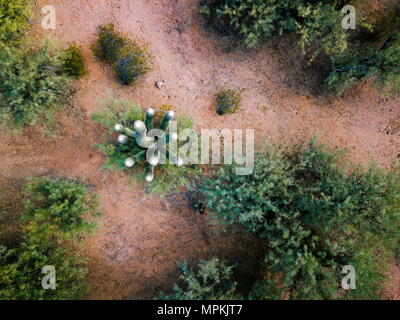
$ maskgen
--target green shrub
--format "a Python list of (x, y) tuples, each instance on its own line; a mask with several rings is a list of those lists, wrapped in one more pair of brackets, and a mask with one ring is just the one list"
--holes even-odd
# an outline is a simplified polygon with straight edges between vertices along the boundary
[(72, 43), (68, 48), (61, 52), (60, 56), (61, 62), (61, 69), (63, 73), (69, 76), (76, 77), (80, 77), (85, 75), (89, 72), (85, 68), (85, 63), (83, 55), (79, 47)]
[(132, 85), (137, 83), (138, 78), (146, 73), (148, 69), (145, 51), (141, 48), (134, 42), (131, 42), (119, 50), (117, 58), (115, 62), (115, 71), (118, 78), (121, 83), (125, 85)]
[[(7, 249), (0, 245), (0, 300), (73, 300), (83, 298), (88, 289), (84, 281), (88, 270), (84, 267), (85, 261), (75, 250), (54, 246), (31, 244), (28, 242), (16, 249)], [(44, 276), (41, 269), (47, 265), (53, 265), (56, 269), (56, 289), (43, 289), (41, 283)]]
[(72, 180), (64, 179), (55, 180), (47, 178), (39, 178), (31, 180), (26, 186), (24, 190), (27, 198), (26, 205), (26, 210), (24, 214), (24, 221), (29, 222), (28, 226), (29, 232), (47, 238), (51, 235), (56, 235), (61, 238), (70, 238), (80, 239), (82, 235), (89, 233), (94, 229), (96, 225), (94, 221), (89, 220), (86, 218), (99, 216), (98, 206), (96, 196), (90, 192), (84, 184), (78, 183)]
[[(399, 237), (400, 179), (398, 172), (388, 173), (373, 167), (367, 169), (347, 167), (339, 156), (318, 145), (314, 139), (307, 147), (292, 154), (283, 154), (272, 149), (257, 156), (253, 175), (237, 176), (232, 168), (224, 168), (213, 178), (205, 179), (204, 192), (213, 219), (224, 226), (239, 223), (252, 233), (265, 240), (269, 250), (263, 262), (268, 278), (261, 274), (250, 297), (259, 299), (282, 298), (284, 294), (292, 299), (326, 299), (343, 298), (372, 299), (377, 297), (382, 286), (388, 258), (393, 256), (396, 242)], [(357, 289), (346, 292), (344, 296), (340, 293), (341, 268), (345, 265), (354, 265), (357, 273)]]
[(147, 55), (146, 50), (140, 47), (136, 42), (121, 35), (115, 31), (114, 25), (110, 24), (109, 25), (101, 26), (98, 39), (93, 48), (94, 53), (98, 58), (111, 64), (114, 69), (121, 84), (126, 85), (132, 85), (137, 83), (138, 78), (146, 73), (149, 69), (147, 61)]
[(94, 46), (93, 45), (93, 50), (95, 54), (98, 58), (107, 62), (111, 63), (115, 62), (118, 57), (119, 53), (118, 53), (121, 48), (123, 48), (128, 41), (128, 39), (122, 36), (116, 32), (113, 24), (109, 24), (100, 27), (98, 38)]
[[(14, 299), (39, 300), (80, 299), (89, 291), (85, 281), (87, 271), (85, 267), (86, 261), (83, 257), (79, 245), (79, 241), (85, 233), (92, 231), (95, 225), (92, 217), (99, 215), (95, 195), (90, 192), (85, 185), (66, 179), (37, 178), (30, 181), (25, 187), (26, 199), (26, 209), (23, 215), (25, 238), (16, 249), (8, 249), (0, 243), (0, 299)], [(55, 266), (56, 272), (56, 289), (43, 289), (42, 284), (43, 277), (42, 268), (47, 265)]]
[(332, 58), (332, 70), (327, 79), (327, 85), (336, 90), (339, 95), (362, 79), (367, 78), (372, 78), (376, 84), (383, 88), (386, 93), (391, 94), (395, 94), (400, 93), (400, 17), (396, 16), (392, 21), (392, 26), (398, 26), (393, 29), (388, 29), (383, 32), (379, 30), (366, 31), (370, 41), (361, 41), (352, 46), (346, 53)]
[(333, 52), (342, 52), (346, 47), (346, 34), (342, 31), (341, 21), (342, 17), (340, 12), (331, 4), (325, 4), (324, 1), (315, 1), (295, 0), (291, 1), (263, 0), (218, 0), (216, 1), (206, 1), (207, 4), (201, 8), (201, 12), (204, 14), (211, 24), (215, 24), (216, 19), (220, 24), (224, 24), (231, 27), (233, 31), (243, 37), (245, 44), (249, 47), (253, 47), (260, 43), (261, 40), (276, 34), (281, 34), (284, 32), (295, 32), (300, 35), (300, 45), (305, 53), (307, 48), (313, 49), (313, 58), (322, 51), (329, 54)]
[(54, 55), (50, 54), (48, 47), (45, 46), (37, 50), (6, 47), (0, 45), (0, 116), (12, 125), (19, 127), (26, 125), (35, 125), (40, 119), (51, 120), (56, 109), (60, 107), (66, 102), (71, 91), (70, 80), (61, 72), (58, 58)]
[(236, 293), (236, 283), (232, 279), (233, 267), (227, 265), (216, 258), (206, 261), (202, 261), (199, 263), (197, 273), (190, 269), (189, 269), (186, 261), (178, 267), (181, 274), (180, 278), (184, 283), (184, 289), (175, 284), (173, 288), (174, 293), (170, 295), (162, 295), (161, 299), (172, 300), (234, 300), (241, 299), (241, 296)]
[(241, 96), (240, 93), (229, 89), (227, 90), (223, 90), (219, 91), (216, 98), (217, 104), (217, 114), (222, 115), (228, 113), (234, 113), (239, 109), (241, 100)]
[(328, 76), (326, 80), (327, 86), (335, 90), (338, 95), (340, 95), (347, 89), (353, 86), (359, 81), (370, 74), (370, 70), (366, 63), (369, 60), (368, 57), (362, 54), (360, 55), (355, 52), (347, 53), (333, 59), (332, 60), (332, 70)]
[(132, 128), (136, 120), (144, 120), (144, 115), (141, 107), (134, 103), (123, 100), (110, 99), (110, 100), (104, 102), (104, 107), (97, 113), (92, 116), (92, 120), (103, 125), (107, 130), (106, 140), (104, 143), (96, 145), (102, 153), (103, 152), (108, 158), (108, 160), (104, 167), (105, 168), (111, 170), (115, 168), (122, 170), (127, 170), (123, 162), (131, 155), (133, 155), (139, 150), (131, 150), (129, 146), (117, 143), (114, 138), (115, 134), (114, 126), (117, 124), (121, 124), (125, 127)]
[[(392, 93), (396, 94), (400, 93), (400, 32), (399, 32), (387, 40), (383, 46), (379, 51), (374, 58), (374, 64), (372, 67), (373, 72), (377, 74), (377, 80), (385, 89), (388, 93)], [(399, 29), (400, 27), (400, 18), (399, 20)]]
[(25, 33), (29, 25), (28, 19), (30, 15), (30, 11), (28, 7), (28, 0), (0, 0), (0, 42), (7, 43), (15, 42), (21, 38)]
[[(144, 111), (136, 104), (132, 102), (120, 100), (110, 100), (105, 102), (105, 108), (102, 108), (99, 113), (93, 115), (93, 121), (102, 124), (108, 131), (104, 142), (95, 146), (108, 157), (108, 162), (102, 167), (110, 170), (117, 169), (122, 170), (131, 174), (140, 182), (144, 182), (143, 175), (144, 169), (143, 164), (138, 164), (131, 168), (126, 168), (124, 163), (127, 158), (134, 156), (142, 150), (136, 144), (126, 145), (118, 143), (114, 131), (115, 124), (121, 124), (125, 127), (133, 129), (133, 125), (136, 120), (144, 120)], [(163, 164), (156, 167), (159, 169), (153, 182), (147, 184), (148, 190), (162, 194), (170, 192), (180, 186), (187, 186), (190, 182), (190, 177), (200, 172), (199, 166), (193, 165), (184, 165), (178, 167), (172, 164)], [(183, 117), (177, 117), (178, 134), (181, 129), (192, 128), (192, 123), (190, 119)], [(162, 119), (162, 113), (156, 111), (154, 127), (158, 128)]]

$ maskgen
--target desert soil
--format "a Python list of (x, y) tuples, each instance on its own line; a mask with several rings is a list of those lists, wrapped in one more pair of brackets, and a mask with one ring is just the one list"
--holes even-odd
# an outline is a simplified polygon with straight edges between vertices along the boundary
[[(249, 246), (257, 246), (251, 240), (215, 234), (206, 217), (189, 211), (180, 198), (162, 199), (156, 195), (147, 195), (142, 186), (129, 183), (121, 173), (105, 173), (99, 170), (106, 159), (92, 145), (99, 142), (105, 130), (90, 121), (90, 116), (100, 109), (102, 99), (112, 97), (132, 100), (144, 106), (172, 105), (177, 114), (194, 118), (197, 129), (208, 128), (255, 129), (256, 140), (259, 146), (267, 139), (273, 142), (289, 145), (307, 140), (316, 132), (319, 136), (319, 140), (332, 146), (347, 150), (349, 159), (356, 163), (365, 164), (375, 160), (381, 166), (390, 167), (395, 159), (400, 157), (400, 97), (382, 99), (378, 92), (367, 82), (363, 82), (340, 98), (322, 89), (312, 90), (321, 78), (319, 70), (311, 70), (300, 58), (293, 39), (269, 43), (249, 52), (240, 47), (231, 46), (204, 29), (197, 13), (197, 0), (37, 0), (33, 37), (40, 39), (51, 34), (65, 43), (75, 42), (83, 49), (89, 74), (76, 82), (75, 107), (62, 111), (58, 119), (60, 124), (53, 137), (46, 136), (39, 128), (26, 129), (22, 135), (12, 135), (7, 129), (0, 129), (0, 181), (21, 181), (27, 177), (46, 175), (67, 176), (88, 181), (101, 200), (101, 208), (104, 214), (100, 228), (84, 242), (85, 252), (91, 259), (89, 266), (90, 299), (150, 299), (161, 290), (167, 290), (177, 278), (176, 264), (187, 258), (192, 264), (201, 259), (218, 256), (241, 261), (254, 258), (247, 255)], [(122, 87), (115, 80), (111, 70), (95, 59), (89, 47), (95, 41), (98, 25), (113, 22), (118, 29), (146, 45), (153, 56), (152, 69), (137, 87)], [(217, 90), (224, 87), (244, 89), (242, 108), (234, 115), (218, 116), (215, 112), (214, 97)], [(57, 28), (53, 32), (40, 29), (40, 8), (46, 4), (54, 5), (57, 13)], [(384, 295), (388, 299), (400, 299), (399, 267), (394, 264), (390, 270), (391, 280)], [(160, 89), (156, 88), (154, 83), (163, 79), (166, 84)]]

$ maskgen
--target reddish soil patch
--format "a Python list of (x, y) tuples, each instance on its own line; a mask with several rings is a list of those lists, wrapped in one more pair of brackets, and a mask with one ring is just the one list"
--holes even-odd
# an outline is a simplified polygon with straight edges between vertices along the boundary
[[(64, 175), (87, 180), (101, 197), (101, 208), (104, 213), (101, 226), (96, 233), (85, 241), (85, 251), (91, 259), (89, 281), (93, 288), (88, 298), (105, 299), (131, 298), (135, 299), (152, 298), (161, 289), (167, 290), (176, 278), (176, 264), (184, 259), (192, 261), (217, 255), (245, 259), (248, 247), (255, 243), (223, 235), (215, 236), (204, 216), (196, 215), (174, 201), (147, 196), (141, 186), (131, 185), (118, 173), (106, 175), (99, 170), (105, 159), (92, 145), (99, 142), (102, 131), (89, 120), (90, 115), (98, 110), (100, 100), (109, 96), (130, 99), (146, 106), (173, 105), (178, 115), (186, 115), (195, 119), (198, 128), (254, 128), (259, 145), (267, 138), (275, 142), (287, 144), (303, 141), (318, 132), (321, 141), (348, 150), (350, 160), (364, 164), (375, 159), (380, 165), (389, 166), (395, 158), (400, 157), (400, 134), (397, 125), (400, 120), (400, 98), (381, 99), (376, 91), (367, 83), (362, 83), (340, 99), (331, 94), (314, 92), (310, 90), (320, 76), (317, 72), (310, 72), (298, 58), (293, 41), (289, 39), (277, 45), (268, 44), (250, 53), (236, 47), (227, 52), (226, 45), (202, 28), (197, 13), (197, 1), (181, 0), (107, 0), (85, 1), (38, 0), (37, 9), (46, 4), (55, 5), (58, 16), (57, 29), (52, 33), (66, 43), (75, 42), (82, 46), (90, 73), (76, 83), (77, 91), (75, 103), (79, 108), (63, 113), (57, 138), (46, 137), (35, 129), (27, 129), (22, 136), (12, 136), (2, 128), (0, 132), (0, 174), (13, 180), (44, 174)], [(137, 88), (128, 88), (118, 85), (110, 69), (97, 61), (90, 50), (98, 26), (112, 21), (119, 30), (146, 44), (154, 57), (152, 70)], [(215, 113), (214, 96), (218, 88), (244, 88), (243, 105), (238, 113), (221, 117)], [(398, 298), (399, 279), (395, 270), (393, 280), (395, 293), (389, 297)], [(35, 29), (39, 37), (46, 35), (37, 22)], [(158, 90), (153, 83), (165, 79), (165, 86)]]

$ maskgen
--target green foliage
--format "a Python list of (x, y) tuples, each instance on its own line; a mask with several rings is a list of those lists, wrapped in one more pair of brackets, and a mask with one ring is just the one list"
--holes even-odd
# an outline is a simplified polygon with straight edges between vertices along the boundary
[(359, 81), (365, 77), (370, 74), (370, 70), (367, 64), (366, 64), (369, 59), (366, 56), (357, 54), (356, 52), (350, 52), (352, 53), (347, 53), (332, 59), (332, 70), (326, 80), (327, 85), (335, 90), (339, 96), (347, 89), (354, 85)]
[(300, 44), (304, 53), (308, 47), (313, 50), (313, 58), (321, 52), (329, 54), (343, 51), (346, 47), (346, 36), (341, 26), (341, 13), (331, 4), (320, 1), (290, 0), (292, 1), (264, 0), (224, 0), (220, 1), (208, 1), (209, 4), (202, 7), (201, 11), (213, 25), (217, 19), (220, 24), (229, 25), (233, 30), (244, 38), (245, 44), (249, 47), (255, 47), (263, 39), (271, 36), (277, 33), (282, 34), (285, 32), (294, 32), (300, 35)]
[(326, 55), (330, 60), (330, 72), (326, 80), (327, 85), (340, 95), (346, 90), (364, 78), (372, 78), (376, 84), (382, 87), (386, 94), (396, 94), (400, 92), (400, 32), (400, 24), (399, 11), (394, 9), (383, 10), (381, 19), (375, 20), (363, 11), (362, 7), (358, 6), (359, 2), (354, 0), (349, 3), (357, 7), (357, 29), (350, 32), (342, 29), (342, 23), (343, 16), (340, 9), (350, 1), (296, 0), (285, 1), (271, 0), (206, 0), (201, 8), (201, 12), (207, 19), (211, 25), (216, 26), (218, 30), (228, 30), (241, 36), (248, 47), (254, 47), (267, 37), (288, 32), (296, 33), (299, 37), (299, 45), (303, 53), (308, 55), (312, 61), (322, 54)]
[(115, 62), (115, 71), (120, 82), (125, 85), (129, 85), (136, 84), (138, 78), (146, 73), (148, 69), (146, 56), (145, 51), (132, 41), (131, 43), (125, 45), (118, 53), (118, 57)]
[[(136, 165), (129, 169), (125, 167), (124, 162), (127, 158), (135, 156), (142, 149), (135, 144), (127, 145), (118, 143), (114, 131), (115, 124), (121, 124), (125, 127), (133, 129), (135, 120), (144, 120), (144, 111), (137, 104), (128, 101), (112, 99), (104, 102), (105, 107), (92, 117), (93, 121), (102, 124), (108, 131), (104, 142), (95, 146), (108, 157), (108, 162), (102, 167), (109, 170), (117, 169), (125, 171), (134, 176), (139, 182), (143, 182), (144, 163)], [(161, 195), (168, 193), (180, 186), (184, 186), (188, 185), (190, 181), (190, 177), (200, 172), (199, 167), (195, 165), (189, 165), (177, 166), (170, 164), (157, 165), (159, 169), (153, 182), (147, 184), (148, 191), (157, 192)], [(178, 117), (177, 120), (178, 133), (183, 129), (192, 128), (192, 121), (185, 117)], [(155, 128), (159, 127), (162, 119), (163, 112), (156, 112), (155, 121)]]
[(217, 112), (220, 116), (221, 115), (228, 113), (234, 113), (239, 109), (241, 100), (241, 96), (240, 93), (229, 89), (227, 90), (223, 90), (219, 91), (216, 98), (217, 104)]
[(241, 296), (236, 293), (236, 282), (232, 281), (233, 267), (229, 266), (215, 258), (207, 261), (202, 261), (199, 263), (197, 272), (189, 269), (186, 261), (178, 267), (181, 273), (180, 279), (184, 282), (184, 287), (182, 288), (176, 283), (173, 288), (174, 293), (170, 295), (162, 295), (161, 299), (172, 300), (232, 300), (241, 299)]
[[(23, 243), (20, 248), (8, 250), (0, 245), (0, 300), (64, 300), (81, 299), (88, 290), (84, 283), (87, 271), (84, 265), (85, 260), (81, 256), (71, 249), (33, 244), (29, 243)], [(42, 268), (47, 265), (55, 266), (56, 270), (56, 290), (46, 290), (42, 288), (41, 282), (45, 274), (41, 273)]]
[[(327, 80), (327, 84), (341, 94), (360, 80), (364, 78), (372, 78), (376, 84), (382, 87), (387, 94), (396, 94), (400, 92), (400, 32), (398, 31), (390, 35), (390, 33), (384, 43), (377, 47), (365, 45), (365, 42), (353, 48), (344, 54), (333, 58), (332, 70)], [(398, 25), (398, 30), (400, 30), (400, 18), (393, 23)], [(379, 33), (381, 39), (384, 36)]]
[(28, 20), (30, 13), (27, 0), (0, 0), (0, 42), (7, 43), (11, 43), (21, 39), (23, 36), (29, 25)]
[(101, 26), (98, 39), (93, 48), (94, 53), (98, 58), (107, 62), (112, 65), (121, 84), (128, 85), (132, 85), (137, 83), (139, 77), (145, 74), (149, 69), (147, 61), (148, 57), (145, 49), (141, 48), (135, 41), (127, 38), (116, 32), (113, 24), (108, 24), (110, 25)]
[(351, 87), (363, 79), (372, 79), (374, 84), (384, 91), (384, 95), (397, 94), (400, 92), (400, 27), (400, 18), (398, 10), (386, 10), (382, 12), (380, 18), (376, 20), (368, 17), (360, 10), (360, 22), (357, 28), (357, 32), (353, 37), (351, 43), (346, 51), (341, 54), (333, 55), (331, 57), (332, 64), (330, 73), (326, 80), (327, 85), (336, 91), (340, 95), (347, 89)]
[(127, 39), (116, 32), (113, 24), (109, 24), (100, 27), (100, 29), (97, 41), (93, 47), (93, 51), (98, 58), (105, 61), (109, 63), (113, 63), (118, 57), (118, 52), (123, 48), (127, 41)]
[(96, 147), (108, 157), (108, 160), (104, 167), (111, 170), (115, 168), (122, 170), (127, 170), (124, 164), (126, 158), (135, 154), (141, 150), (137, 149), (131, 149), (131, 147), (123, 144), (117, 143), (114, 132), (114, 126), (117, 124), (121, 124), (125, 127), (132, 128), (136, 120), (144, 120), (144, 114), (140, 106), (132, 102), (115, 99), (111, 99), (104, 102), (104, 107), (97, 113), (92, 116), (92, 120), (103, 125), (108, 131), (105, 142), (101, 144), (97, 144)]
[[(331, 299), (343, 297), (376, 298), (383, 283), (384, 273), (387, 268), (387, 257), (393, 256), (393, 252), (399, 237), (400, 179), (398, 172), (388, 173), (375, 167), (346, 169), (339, 155), (328, 151), (313, 140), (307, 147), (292, 154), (284, 154), (273, 149), (259, 155), (256, 161), (253, 175), (245, 176), (237, 176), (232, 168), (223, 168), (216, 177), (205, 180), (204, 191), (213, 219), (225, 226), (238, 223), (267, 243), (269, 250), (263, 262), (269, 277), (261, 277), (250, 296), (254, 298), (282, 298), (284, 293), (292, 299)], [(349, 264), (355, 265), (357, 274), (357, 290), (345, 293), (344, 297), (340, 292), (341, 267)]]
[(68, 47), (68, 48), (61, 52), (60, 56), (61, 62), (61, 69), (63, 73), (69, 76), (76, 77), (80, 77), (85, 75), (89, 72), (85, 68), (85, 63), (83, 55), (80, 49), (77, 45), (73, 44)]
[[(399, 32), (387, 40), (383, 47), (379, 50), (374, 58), (374, 64), (372, 68), (373, 72), (377, 73), (378, 82), (382, 84), (387, 92), (396, 94), (400, 92), (400, 32)], [(400, 30), (400, 18), (398, 24)]]
[(66, 179), (54, 180), (47, 178), (39, 178), (31, 180), (26, 186), (24, 191), (27, 197), (26, 206), (26, 210), (24, 214), (24, 220), (29, 222), (28, 228), (29, 232), (39, 235), (45, 238), (49, 238), (49, 235), (55, 235), (69, 239), (74, 238), (78, 239), (83, 235), (89, 233), (94, 229), (96, 225), (94, 221), (87, 220), (89, 214), (92, 217), (100, 216), (97, 206), (97, 200), (95, 195), (90, 192), (85, 185)]
[(70, 81), (60, 70), (60, 66), (58, 58), (50, 53), (47, 46), (37, 50), (0, 46), (0, 114), (1, 118), (10, 124), (19, 127), (36, 124), (40, 119), (51, 120), (55, 110), (64, 104), (71, 91)]
[[(84, 234), (93, 230), (94, 222), (85, 220), (90, 216), (98, 216), (97, 204), (94, 196), (83, 184), (64, 179), (54, 180), (46, 178), (37, 178), (29, 182), (25, 188), (27, 198), (26, 203), (26, 210), (23, 215), (25, 233), (23, 242), (16, 248), (8, 249), (0, 244), (0, 299), (25, 299), (29, 300), (72, 299), (82, 298), (88, 289), (84, 281), (87, 273), (85, 266), (86, 261), (81, 254), (78, 241)], [(56, 290), (44, 290), (41, 283), (44, 276), (41, 269), (47, 265), (55, 266), (56, 272)]]
[(317, 3), (307, 3), (307, 1), (297, 1), (296, 8), (298, 11), (297, 25), (296, 32), (300, 35), (300, 39), (299, 43), (303, 53), (310, 51), (311, 56), (311, 60), (313, 60), (322, 53), (330, 57), (338, 55), (344, 52), (347, 48), (347, 34), (343, 29), (341, 23), (343, 16), (340, 10), (336, 10), (331, 4)]

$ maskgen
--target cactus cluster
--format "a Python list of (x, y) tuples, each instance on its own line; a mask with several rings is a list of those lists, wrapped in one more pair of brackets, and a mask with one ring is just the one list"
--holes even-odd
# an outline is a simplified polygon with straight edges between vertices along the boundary
[[(120, 124), (116, 124), (114, 129), (119, 133), (118, 142), (124, 145), (132, 146), (132, 148), (141, 150), (133, 156), (129, 157), (124, 161), (124, 165), (128, 168), (132, 167), (137, 163), (146, 161), (146, 167), (145, 180), (150, 183), (154, 178), (154, 169), (159, 164), (161, 159), (168, 159), (177, 166), (183, 165), (183, 160), (177, 156), (177, 145), (178, 135), (175, 128), (170, 128), (170, 124), (175, 115), (173, 111), (167, 111), (162, 120), (159, 128), (154, 128), (154, 122), (155, 112), (152, 108), (148, 108), (145, 114), (145, 121), (137, 120), (134, 123), (134, 130), (127, 128)], [(167, 132), (167, 130), (172, 132)]]

